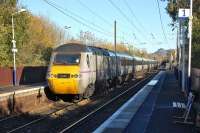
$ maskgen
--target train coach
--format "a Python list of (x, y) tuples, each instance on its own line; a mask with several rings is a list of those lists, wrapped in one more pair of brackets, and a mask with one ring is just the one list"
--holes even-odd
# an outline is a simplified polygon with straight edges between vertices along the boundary
[(47, 77), (49, 88), (52, 93), (56, 95), (73, 95), (79, 98), (87, 98), (93, 95), (95, 91), (99, 92), (103, 91), (108, 88), (113, 86), (116, 82), (120, 84), (129, 79), (134, 77), (134, 74), (140, 71), (144, 71), (146, 69), (152, 69), (156, 64), (154, 60), (149, 60), (131, 56), (126, 54), (118, 53), (117, 52), (115, 57), (115, 52), (106, 49), (74, 43), (67, 43), (69, 44), (64, 44), (57, 47), (53, 50), (51, 59), (48, 70)]

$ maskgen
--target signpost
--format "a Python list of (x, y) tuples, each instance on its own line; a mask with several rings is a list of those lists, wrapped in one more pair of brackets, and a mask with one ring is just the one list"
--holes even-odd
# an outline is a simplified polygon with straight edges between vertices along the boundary
[[(190, 91), (191, 87), (191, 53), (192, 37), (192, 21), (193, 17), (192, 14), (193, 4), (193, 0), (190, 0), (190, 9), (184, 9), (180, 8), (178, 14), (179, 19), (182, 20), (180, 19), (186, 20), (184, 19), (189, 19), (188, 30), (189, 45), (188, 48), (189, 49), (188, 52), (188, 76), (187, 74), (188, 78), (188, 91)], [(184, 58), (186, 57), (183, 55), (183, 60), (185, 60)]]
[(187, 20), (189, 16), (189, 9), (179, 9), (178, 15), (179, 19), (179, 21), (180, 25), (179, 23), (180, 28), (179, 33), (180, 31), (179, 35), (180, 33), (180, 48), (182, 49), (181, 52), (181, 62), (182, 66), (181, 64), (182, 73), (181, 76), (182, 74), (181, 79), (182, 79), (181, 81), (182, 91), (185, 91), (186, 89), (185, 82), (186, 84), (185, 80), (186, 81), (185, 75), (186, 71), (185, 66), (186, 61), (185, 54), (186, 54), (185, 51), (185, 38), (184, 34), (185, 35), (184, 33), (186, 32), (185, 26), (182, 25), (184, 20)]
[(193, 4), (193, 0), (190, 0), (190, 5), (189, 20), (189, 32), (188, 36), (189, 40), (189, 46), (188, 61), (188, 74), (189, 86), (188, 86), (190, 91), (191, 87), (191, 52), (192, 38), (192, 21), (193, 17), (192, 14)]
[[(193, 19), (192, 14), (193, 2), (194, 1), (190, 0), (190, 9), (179, 9), (178, 16), (180, 20), (179, 23), (180, 21), (181, 22), (181, 18), (182, 20), (189, 19), (188, 30), (189, 45), (188, 48), (189, 48), (188, 55), (188, 84), (189, 82), (188, 87), (188, 91), (189, 91), (187, 107), (184, 113), (183, 117), (179, 117), (185, 120), (183, 121), (175, 121), (175, 123), (189, 124), (193, 124), (193, 122), (188, 121), (188, 117), (190, 113), (194, 98), (194, 96), (191, 91), (190, 88), (191, 90), (191, 53), (192, 37), (192, 17)], [(185, 65), (185, 53), (184, 55), (185, 49), (185, 44), (183, 41), (183, 55), (181, 55), (183, 59), (183, 65)], [(186, 70), (183, 70), (183, 71), (183, 77), (184, 79), (185, 71)], [(181, 23), (180, 24), (180, 27), (184, 27), (181, 24)], [(181, 31), (184, 29), (180, 29)], [(186, 32), (185, 30), (184, 32)], [(184, 38), (186, 38), (185, 36)], [(184, 66), (183, 68), (184, 69)]]
[(190, 14), (190, 9), (184, 9), (180, 8), (178, 13), (178, 17), (180, 18), (184, 18), (182, 19), (187, 18), (188, 18)]

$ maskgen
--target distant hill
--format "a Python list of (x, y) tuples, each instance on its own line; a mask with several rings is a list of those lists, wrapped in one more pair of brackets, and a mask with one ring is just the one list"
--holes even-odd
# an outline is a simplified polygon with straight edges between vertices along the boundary
[(164, 56), (167, 56), (168, 50), (166, 50), (162, 48), (159, 49), (155, 52), (153, 54)]
[(176, 58), (176, 53), (175, 55), (176, 50), (174, 49), (170, 49), (166, 50), (162, 48), (159, 49), (155, 52), (153, 53), (154, 57), (156, 57), (157, 60), (164, 60), (162, 59), (167, 60), (175, 60)]

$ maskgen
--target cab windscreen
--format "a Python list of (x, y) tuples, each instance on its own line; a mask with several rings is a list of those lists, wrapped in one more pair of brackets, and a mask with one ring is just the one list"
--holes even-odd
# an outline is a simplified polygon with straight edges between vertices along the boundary
[(80, 62), (80, 55), (78, 54), (63, 54), (59, 53), (54, 56), (53, 64), (62, 65), (78, 65)]

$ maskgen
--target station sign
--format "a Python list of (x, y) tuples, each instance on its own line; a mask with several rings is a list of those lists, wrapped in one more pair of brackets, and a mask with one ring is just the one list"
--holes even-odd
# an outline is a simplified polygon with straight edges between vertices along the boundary
[(190, 15), (190, 9), (182, 9), (180, 8), (178, 13), (178, 17), (184, 19), (184, 18), (188, 18)]

